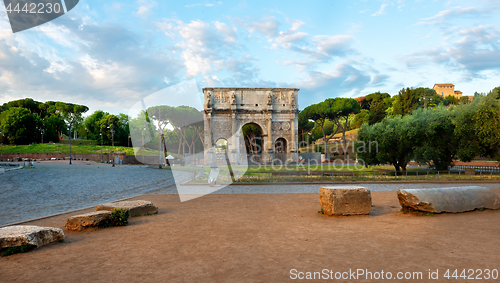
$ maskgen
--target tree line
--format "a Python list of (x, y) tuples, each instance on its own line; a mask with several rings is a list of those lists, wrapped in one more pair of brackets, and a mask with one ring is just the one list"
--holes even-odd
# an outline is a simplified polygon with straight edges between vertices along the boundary
[(0, 106), (0, 129), (3, 135), (3, 141), (12, 144), (27, 144), (44, 141), (58, 141), (65, 132), (67, 133), (67, 129), (78, 124), (81, 120), (82, 114), (88, 111), (88, 107), (81, 105), (55, 101), (39, 102), (29, 98), (6, 102)]
[(166, 105), (160, 105), (154, 106), (140, 112), (137, 116), (130, 120), (130, 130), (135, 137), (135, 141), (142, 145), (145, 148), (155, 149), (160, 151), (165, 155), (172, 153), (181, 156), (186, 152), (194, 154), (204, 148), (203, 137), (204, 130), (203, 123), (203, 116), (201, 112), (193, 107), (185, 106), (179, 106), (175, 107)]
[(392, 105), (385, 95), (377, 95), (387, 107), (385, 111), (369, 112), (358, 132), (358, 141), (355, 145), (358, 158), (363, 160), (367, 165), (392, 164), (396, 171), (406, 171), (407, 164), (413, 159), (420, 164), (428, 164), (439, 170), (445, 170), (456, 160), (468, 162), (479, 156), (500, 159), (500, 86), (486, 94), (475, 94), (472, 101), (460, 100), (458, 104), (448, 103), (433, 95), (436, 99), (426, 108), (420, 104), (418, 92), (414, 89), (408, 88), (401, 90), (397, 96), (392, 99)]
[(444, 98), (433, 89), (421, 87), (415, 88), (401, 88), (398, 94), (391, 97), (388, 93), (376, 92), (355, 99), (347, 98), (329, 98), (322, 102), (308, 106), (299, 113), (299, 139), (303, 142), (312, 143), (322, 138), (321, 151), (326, 154), (328, 141), (336, 134), (341, 132), (345, 160), (347, 151), (345, 131), (359, 128), (358, 139), (362, 142), (378, 142), (378, 152), (362, 152), (363, 148), (357, 151), (358, 156), (370, 165), (390, 163), (395, 166), (397, 171), (406, 170), (406, 166), (410, 160), (415, 160), (423, 164), (429, 162), (438, 169), (445, 169), (455, 160), (469, 161), (478, 156), (497, 156), (499, 140), (492, 138), (500, 133), (496, 124), (497, 118), (484, 121), (487, 117), (498, 117), (491, 113), (498, 110), (496, 98), (498, 98), (500, 86), (487, 93), (476, 93), (472, 99), (466, 96), (459, 98), (449, 96)]

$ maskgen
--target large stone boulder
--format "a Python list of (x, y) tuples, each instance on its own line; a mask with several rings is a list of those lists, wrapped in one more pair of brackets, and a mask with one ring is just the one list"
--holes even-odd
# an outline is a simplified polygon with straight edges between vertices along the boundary
[(91, 227), (96, 227), (108, 220), (110, 217), (110, 211), (104, 210), (102, 211), (98, 211), (69, 217), (65, 225), (66, 229), (76, 231), (81, 231), (86, 228)]
[(111, 211), (118, 208), (125, 208), (130, 210), (130, 216), (138, 216), (151, 214), (155, 214), (157, 211), (157, 207), (154, 206), (152, 202), (143, 200), (136, 200), (134, 201), (123, 201), (111, 203), (107, 203), (101, 204), (96, 206), (96, 211), (105, 210)]
[(62, 229), (50, 227), (30, 226), (23, 226), (11, 226), (0, 228), (0, 249), (18, 246), (26, 245), (30, 245), (38, 247), (52, 242), (65, 240), (65, 236)]
[(325, 215), (363, 215), (371, 213), (371, 194), (369, 189), (357, 186), (330, 186), (328, 187), (320, 187), (319, 191), (321, 207)]
[(412, 210), (436, 213), (447, 212), (453, 212), (453, 213), (470, 211), (483, 208), (492, 209), (500, 209), (500, 198), (491, 190), (487, 188), (476, 186), (469, 186), (467, 187), (451, 187), (443, 188), (421, 189), (416, 189), (398, 190), (397, 195), (403, 210)]

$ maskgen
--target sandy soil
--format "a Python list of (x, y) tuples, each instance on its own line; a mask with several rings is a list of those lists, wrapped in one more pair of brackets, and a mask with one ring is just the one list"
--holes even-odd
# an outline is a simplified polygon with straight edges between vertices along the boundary
[[(423, 280), (407, 280), (403, 282), (428, 282), (428, 269), (439, 270), (439, 282), (448, 281), (442, 277), (447, 269), (500, 269), (500, 211), (487, 210), (456, 214), (441, 214), (433, 216), (419, 216), (401, 213), (395, 192), (372, 192), (374, 206), (370, 216), (329, 217), (316, 213), (320, 208), (318, 194), (247, 194), (209, 195), (183, 203), (174, 195), (145, 195), (135, 199), (152, 200), (159, 208), (159, 215), (130, 218), (130, 226), (72, 232), (65, 230), (66, 243), (54, 243), (27, 253), (0, 258), (0, 281), (5, 282), (255, 282), (277, 282), (288, 281), (300, 272), (321, 272), (324, 268), (339, 273), (362, 268), (371, 272), (390, 271), (395, 277), (397, 272), (423, 272)], [(63, 228), (67, 214), (29, 223)], [(369, 282), (362, 276), (350, 282)], [(452, 282), (464, 282), (460, 278)], [(483, 282), (489, 280), (469, 280)], [(494, 190), (499, 196), (500, 190)]]

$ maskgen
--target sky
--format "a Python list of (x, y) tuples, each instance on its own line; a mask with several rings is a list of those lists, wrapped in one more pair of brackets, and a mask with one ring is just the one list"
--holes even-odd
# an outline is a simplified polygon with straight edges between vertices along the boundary
[(195, 79), (199, 91), (205, 87), (291, 87), (300, 89), (298, 102), (301, 109), (330, 97), (359, 97), (378, 91), (396, 95), (402, 87), (432, 87), (436, 83), (451, 83), (465, 95), (472, 95), (476, 92), (487, 92), (500, 84), (500, 1), (492, 0), (460, 1), (418, 0), (378, 1), (374, 0), (330, 1), (156, 1), (150, 0), (122, 1), (82, 1), (66, 14), (48, 23), (13, 34), (4, 7), (0, 6), (0, 103), (28, 97), (40, 101), (62, 101), (87, 105), (90, 109), (89, 114), (98, 109), (113, 113), (127, 113), (132, 106), (143, 98), (164, 88)]

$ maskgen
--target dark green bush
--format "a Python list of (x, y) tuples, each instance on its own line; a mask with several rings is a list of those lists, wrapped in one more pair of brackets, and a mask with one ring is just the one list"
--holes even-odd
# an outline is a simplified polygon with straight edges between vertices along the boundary
[(130, 210), (128, 209), (123, 208), (119, 208), (117, 209), (113, 209), (109, 215), (108, 219), (107, 220), (102, 222), (99, 226), (100, 228), (104, 228), (114, 226), (126, 226), (128, 223), (128, 219), (130, 216)]
[(111, 213), (111, 218), (110, 218), (113, 225), (114, 226), (126, 226), (128, 223), (128, 219), (130, 215), (130, 209), (120, 208), (118, 209), (113, 209)]

